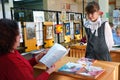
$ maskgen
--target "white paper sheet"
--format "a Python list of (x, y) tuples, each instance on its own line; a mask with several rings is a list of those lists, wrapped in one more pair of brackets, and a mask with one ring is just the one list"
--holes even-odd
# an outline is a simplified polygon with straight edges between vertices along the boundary
[(47, 66), (48, 67), (50, 67), (57, 61), (62, 57), (66, 55), (69, 51), (70, 50), (68, 50), (60, 44), (56, 43), (49, 49), (49, 50), (45, 56), (43, 56), (43, 58), (39, 60), (41, 62)]

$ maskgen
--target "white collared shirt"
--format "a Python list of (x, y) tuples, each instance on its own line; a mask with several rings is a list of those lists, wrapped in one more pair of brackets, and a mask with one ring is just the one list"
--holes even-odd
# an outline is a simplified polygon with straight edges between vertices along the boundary
[(112, 47), (114, 44), (112, 32), (112, 30), (108, 22), (106, 22), (105, 25), (105, 39), (109, 50), (109, 52), (111, 48), (112, 50)]

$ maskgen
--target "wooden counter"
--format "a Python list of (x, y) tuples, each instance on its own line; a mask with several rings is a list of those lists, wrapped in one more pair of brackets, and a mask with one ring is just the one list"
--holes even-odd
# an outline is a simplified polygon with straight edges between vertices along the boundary
[[(70, 48), (70, 53), (68, 55), (69, 57), (73, 57), (80, 58), (85, 56), (86, 46), (87, 45), (83, 45), (75, 44), (76, 45), (71, 45)], [(113, 48), (110, 50), (110, 54), (113, 62), (120, 62), (120, 48)]]
[(110, 52), (111, 57), (113, 62), (120, 62), (120, 48), (113, 48)]
[[(50, 75), (49, 80), (120, 80), (120, 78), (118, 78), (119, 74), (119, 67), (120, 63), (113, 62), (99, 61), (94, 61), (96, 62), (92, 65), (99, 66), (105, 69), (105, 72), (102, 74), (96, 79), (91, 78), (78, 75), (74, 74), (66, 73), (62, 72), (58, 72), (57, 70), (66, 63), (69, 62), (75, 62), (80, 58), (67, 57), (62, 58), (60, 61), (59, 60), (56, 64), (56, 68), (57, 67), (56, 71)], [(35, 72), (37, 76), (39, 74), (41, 70), (45, 70), (46, 67), (45, 66), (41, 64), (36, 64), (38, 65), (34, 66)]]

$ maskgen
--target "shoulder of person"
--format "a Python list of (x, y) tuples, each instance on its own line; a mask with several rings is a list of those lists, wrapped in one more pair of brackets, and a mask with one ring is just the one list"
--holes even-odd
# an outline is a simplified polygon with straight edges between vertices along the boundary
[(88, 20), (84, 22), (84, 26), (85, 28), (89, 28), (90, 22), (89, 20)]
[(105, 24), (110, 22), (106, 21), (108, 20), (103, 20), (101, 21), (103, 25), (104, 22)]
[(116, 37), (118, 35), (115, 33), (113, 33), (113, 37)]
[(102, 24), (105, 24), (105, 26), (110, 26), (108, 21), (102, 21)]

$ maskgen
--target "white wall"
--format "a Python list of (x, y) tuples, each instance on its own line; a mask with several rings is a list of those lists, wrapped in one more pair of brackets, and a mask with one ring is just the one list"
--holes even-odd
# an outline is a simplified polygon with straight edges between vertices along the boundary
[[(11, 7), (13, 7), (13, 0), (9, 0), (9, 3), (5, 3), (5, 14), (6, 18), (12, 19), (11, 18), (10, 6)], [(0, 18), (3, 18), (2, 5), (0, 2)]]
[(76, 1), (72, 0), (47, 0), (47, 3), (48, 7), (47, 5), (48, 10), (50, 10), (61, 11), (63, 6), (63, 5), (67, 3), (68, 4), (70, 4), (70, 10), (67, 11), (76, 12), (82, 12), (83, 8), (82, 10), (82, 0), (74, 0)]
[(120, 8), (120, 0), (116, 0), (116, 7), (119, 8)]
[(108, 22), (109, 18), (108, 20), (109, 8), (109, 0), (106, 0), (102, 1), (104, 0), (99, 0), (99, 3), (101, 11), (103, 11), (103, 15), (102, 16), (103, 20), (107, 20)]

